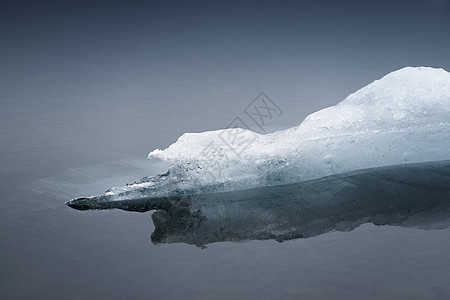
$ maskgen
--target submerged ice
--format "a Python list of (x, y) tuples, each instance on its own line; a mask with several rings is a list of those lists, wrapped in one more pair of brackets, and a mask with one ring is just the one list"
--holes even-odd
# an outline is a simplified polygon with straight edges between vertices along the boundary
[[(167, 149), (152, 151), (148, 156), (166, 161), (170, 170), (165, 174), (143, 178), (126, 186), (110, 188), (105, 194), (94, 198), (115, 201), (185, 194), (198, 194), (245, 189), (301, 182), (360, 169), (408, 163), (446, 160), (450, 159), (450, 74), (442, 69), (423, 67), (407, 67), (391, 73), (352, 94), (336, 105), (309, 115), (299, 126), (282, 131), (262, 135), (244, 129), (234, 128), (198, 133), (185, 133)], [(233, 143), (237, 137), (249, 142)]]

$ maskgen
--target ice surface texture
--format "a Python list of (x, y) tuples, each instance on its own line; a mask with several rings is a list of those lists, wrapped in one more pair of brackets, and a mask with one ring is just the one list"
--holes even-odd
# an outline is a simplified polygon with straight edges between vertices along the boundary
[[(308, 116), (299, 126), (282, 131), (261, 135), (245, 130), (229, 129), (199, 133), (185, 133), (173, 144), (165, 150), (155, 150), (149, 154), (149, 158), (158, 158), (168, 163), (169, 170), (166, 174), (145, 178), (123, 187), (110, 188), (104, 196), (109, 201), (145, 197), (157, 197), (171, 195), (205, 193), (227, 191), (300, 182), (360, 169), (407, 163), (446, 160), (450, 159), (450, 74), (444, 70), (426, 67), (407, 67), (391, 73), (350, 95), (337, 105), (319, 111)], [(253, 141), (239, 146), (235, 144), (231, 145), (222, 138), (233, 136), (237, 130), (243, 137), (251, 137)]]

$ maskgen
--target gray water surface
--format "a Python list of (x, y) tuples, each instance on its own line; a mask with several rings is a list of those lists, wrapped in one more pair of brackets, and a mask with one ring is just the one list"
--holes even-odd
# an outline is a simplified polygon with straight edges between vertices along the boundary
[(205, 249), (185, 244), (153, 245), (150, 236), (154, 229), (150, 212), (140, 213), (115, 210), (79, 212), (65, 205), (71, 198), (101, 194), (108, 188), (164, 171), (165, 166), (145, 159), (149, 151), (170, 146), (181, 134), (224, 128), (236, 117), (244, 117), (243, 109), (263, 90), (283, 109), (283, 115), (268, 125), (267, 132), (298, 125), (308, 114), (339, 102), (349, 94), (390, 72), (405, 66), (433, 66), (450, 70), (448, 29), (450, 10), (448, 1), (291, 1), (205, 2), (147, 1), (132, 3), (92, 1), (1, 1), (0, 13), (0, 299), (388, 299), (450, 299), (450, 229), (432, 230), (365, 224), (349, 232), (330, 232), (310, 238), (278, 242), (272, 240), (212, 243)]

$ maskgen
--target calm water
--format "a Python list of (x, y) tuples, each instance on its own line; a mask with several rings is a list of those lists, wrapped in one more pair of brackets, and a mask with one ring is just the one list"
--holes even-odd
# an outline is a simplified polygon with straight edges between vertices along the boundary
[(214, 2), (178, 1), (92, 1), (38, 1), (1, 1), (0, 10), (0, 299), (281, 299), (450, 299), (450, 229), (425, 231), (411, 228), (364, 225), (350, 232), (331, 232), (311, 238), (283, 242), (261, 241), (212, 243), (205, 250), (188, 244), (153, 245), (150, 236), (154, 229), (150, 213), (135, 213), (116, 210), (79, 212), (63, 204), (71, 198), (99, 194), (109, 187), (133, 181), (143, 176), (165, 171), (165, 166), (147, 161), (148, 151), (167, 147), (185, 132), (200, 132), (224, 127), (237, 116), (244, 117), (243, 110), (262, 89), (284, 110), (282, 116), (269, 124), (268, 131), (297, 126), (308, 114), (341, 101), (349, 94), (392, 71), (408, 65), (450, 68), (448, 35), (450, 8), (448, 1), (218, 1)]
[[(2, 299), (97, 298), (171, 299), (176, 298), (209, 299), (214, 298), (275, 299), (279, 298), (332, 299), (389, 299), (396, 298), (425, 299), (450, 297), (450, 258), (447, 253), (450, 246), (450, 230), (426, 230), (366, 224), (350, 232), (332, 232), (311, 238), (288, 241), (281, 243), (273, 241), (226, 242), (210, 244), (206, 250), (184, 244), (153, 245), (149, 237), (154, 229), (150, 213), (137, 213), (114, 210), (79, 212), (63, 204), (72, 197), (98, 194), (111, 186), (125, 183), (153, 173), (163, 172), (166, 166), (146, 160), (147, 153), (155, 148), (169, 146), (183, 131), (201, 131), (226, 126), (257, 93), (256, 88), (240, 95), (238, 90), (232, 95), (224, 93), (230, 87), (216, 86), (219, 97), (232, 99), (228, 102), (209, 99), (209, 91), (198, 94), (195, 90), (168, 92), (161, 87), (158, 96), (130, 95), (126, 102), (116, 91), (105, 91), (94, 99), (74, 93), (76, 89), (64, 84), (71, 92), (45, 90), (28, 88), (21, 92), (23, 97), (37, 100), (20, 102), (20, 97), (1, 110), (1, 197), (0, 264), (1, 284), (0, 295)], [(272, 124), (271, 130), (292, 126), (314, 109), (314, 104), (302, 103), (286, 94), (271, 95), (285, 111), (284, 117)], [(163, 99), (178, 98), (169, 104)]]

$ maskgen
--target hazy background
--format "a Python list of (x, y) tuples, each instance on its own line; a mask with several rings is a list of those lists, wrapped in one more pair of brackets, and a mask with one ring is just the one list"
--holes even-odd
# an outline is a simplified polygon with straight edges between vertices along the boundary
[(203, 251), (186, 245), (152, 246), (148, 237), (152, 230), (150, 215), (119, 212), (77, 212), (63, 205), (68, 198), (102, 192), (112, 184), (120, 184), (156, 171), (145, 159), (150, 150), (170, 146), (183, 132), (196, 132), (224, 128), (261, 91), (265, 91), (285, 113), (271, 125), (271, 131), (298, 125), (309, 113), (337, 103), (356, 90), (390, 72), (405, 66), (430, 66), (450, 69), (450, 2), (445, 0), (395, 1), (15, 1), (0, 1), (0, 226), (0, 264), (1, 293), (7, 298), (83, 298), (96, 296), (145, 298), (153, 296), (274, 298), (278, 296), (318, 298), (337, 296), (388, 298), (393, 295), (412, 298), (449, 296), (448, 250), (449, 230), (430, 232), (368, 227), (347, 234), (335, 233), (318, 238), (280, 244), (270, 241), (241, 244), (221, 243)]

